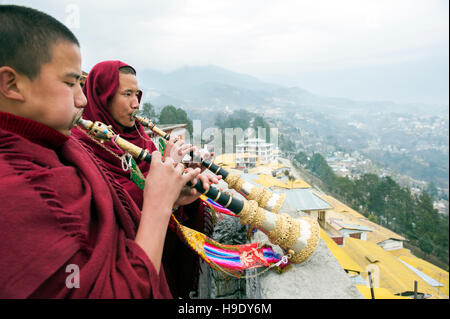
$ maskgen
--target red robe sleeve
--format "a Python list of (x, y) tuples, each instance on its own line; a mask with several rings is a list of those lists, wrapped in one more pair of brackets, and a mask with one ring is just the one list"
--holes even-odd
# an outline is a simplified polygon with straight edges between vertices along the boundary
[[(11, 146), (11, 144), (2, 144), (0, 138), (0, 298), (171, 298), (163, 270), (158, 274), (149, 258), (120, 223), (116, 213), (120, 206), (112, 199), (118, 196), (113, 194), (97, 171), (91, 166), (79, 169), (59, 163), (57, 156), (51, 152), (46, 161), (37, 164), (33, 156), (25, 155), (2, 146)], [(78, 275), (79, 285), (66, 284), (69, 278), (75, 279), (73, 268), (79, 269)], [(30, 153), (42, 155), (47, 149), (30, 150), (37, 145), (30, 143), (26, 147)], [(87, 158), (79, 158), (79, 163), (90, 163)]]

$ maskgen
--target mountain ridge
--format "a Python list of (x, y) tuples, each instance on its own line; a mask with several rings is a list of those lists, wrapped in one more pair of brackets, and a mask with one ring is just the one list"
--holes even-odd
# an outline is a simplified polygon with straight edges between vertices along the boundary
[(298, 107), (307, 108), (321, 112), (338, 112), (351, 113), (369, 111), (409, 113), (416, 111), (425, 114), (435, 115), (445, 113), (448, 107), (441, 105), (417, 103), (398, 103), (391, 101), (360, 101), (349, 98), (321, 96), (299, 87), (289, 87), (262, 81), (253, 76), (228, 70), (214, 65), (205, 66), (187, 66), (165, 73), (151, 69), (145, 69), (138, 73), (139, 82), (144, 91), (144, 99), (153, 104), (160, 107), (170, 104), (175, 101), (179, 103), (178, 107), (190, 108), (195, 107), (215, 107), (252, 108), (257, 107), (262, 109), (277, 108), (294, 111)]

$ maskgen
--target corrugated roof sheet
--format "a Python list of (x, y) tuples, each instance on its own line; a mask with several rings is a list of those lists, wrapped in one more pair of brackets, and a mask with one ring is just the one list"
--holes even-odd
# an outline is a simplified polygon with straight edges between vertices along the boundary
[[(297, 210), (307, 211), (312, 210), (324, 210), (332, 208), (328, 203), (313, 193), (310, 188), (300, 188), (298, 189), (279, 189), (271, 190), (272, 192), (281, 194), (282, 193), (286, 193), (287, 195), (285, 203), (289, 206)], [(272, 176), (251, 174), (242, 174), (241, 177), (246, 181), (250, 182), (254, 184), (256, 183), (267, 188), (271, 188), (267, 185), (274, 187), (274, 184), (282, 185), (283, 183)]]
[(252, 180), (253, 182), (258, 184), (266, 188), (276, 187), (287, 188), (287, 185), (280, 180), (271, 176), (263, 174), (259, 174), (256, 179)]
[(408, 249), (404, 249), (393, 250), (388, 252), (405, 262), (429, 276), (444, 285), (443, 287), (437, 287), (438, 291), (444, 296), (449, 297), (449, 272), (413, 255)]
[(322, 194), (318, 194), (322, 199), (326, 201), (332, 206), (331, 210), (327, 211), (327, 219), (341, 219), (343, 223), (350, 225), (359, 225), (371, 229), (372, 231), (367, 233), (367, 241), (378, 243), (388, 239), (407, 240), (404, 237), (388, 229), (370, 221), (363, 215), (359, 213), (343, 203), (332, 197), (327, 195)]
[(257, 174), (245, 173), (246, 174), (241, 174), (240, 177), (244, 179), (244, 180), (249, 182), (254, 183), (254, 180), (258, 179), (258, 175)]
[[(374, 290), (374, 299), (407, 299), (411, 300), (411, 298), (407, 297), (394, 295), (394, 294), (387, 289), (385, 288), (373, 288)], [(364, 297), (364, 298), (368, 299), (372, 299), (371, 292), (371, 290), (369, 286), (360, 285), (356, 285), (357, 288)]]
[[(305, 188), (312, 188), (309, 184), (302, 180), (298, 179), (293, 181), (285, 180), (281, 180), (270, 175), (266, 174), (258, 174), (257, 178), (253, 180), (253, 182), (257, 183), (267, 188), (276, 187), (288, 189)], [(256, 170), (250, 170), (249, 173), (255, 173), (258, 171)]]
[(333, 224), (339, 227), (332, 227), (339, 230), (344, 229), (358, 230), (366, 232), (372, 231), (373, 230), (369, 228), (361, 225), (351, 224), (344, 223), (341, 219), (329, 217), (327, 220), (330, 225)]
[(277, 162), (271, 162), (273, 163), (268, 163), (259, 165), (253, 168), (249, 169), (249, 173), (256, 174), (264, 174), (272, 176), (271, 175), (273, 170), (279, 170), (282, 168), (288, 168), (289, 170), (289, 166), (284, 165)]
[(274, 193), (286, 193), (287, 195), (285, 203), (291, 207), (301, 211), (322, 210), (326, 210), (331, 208), (329, 204), (317, 196), (312, 193), (310, 189), (291, 189), (289, 190), (275, 190)]
[(422, 272), (416, 268), (410, 265), (404, 261), (400, 259), (398, 260), (404, 264), (415, 273), (429, 284), (434, 287), (442, 287), (445, 285), (437, 281), (431, 277)]
[[(387, 289), (394, 294), (414, 291), (414, 281), (418, 281), (418, 292), (432, 295), (439, 298), (438, 291), (417, 275), (402, 263), (394, 256), (389, 252), (374, 243), (353, 238), (347, 237), (345, 241), (345, 245), (341, 248), (363, 269), (369, 269), (368, 266), (373, 265), (379, 270), (379, 287)], [(362, 275), (367, 281), (368, 277), (367, 272), (363, 272)], [(371, 263), (369, 259), (376, 261), (376, 263)]]
[(217, 165), (225, 167), (225, 166), (234, 168), (236, 164), (236, 158), (235, 154), (227, 153), (225, 154), (217, 155), (214, 159), (214, 163), (218, 164)]
[(337, 260), (344, 270), (350, 271), (354, 271), (358, 273), (360, 273), (364, 270), (354, 261), (353, 261), (343, 249), (334, 242), (334, 240), (329, 237), (325, 232), (326, 231), (321, 231), (320, 233), (320, 237), (322, 238), (333, 255)]

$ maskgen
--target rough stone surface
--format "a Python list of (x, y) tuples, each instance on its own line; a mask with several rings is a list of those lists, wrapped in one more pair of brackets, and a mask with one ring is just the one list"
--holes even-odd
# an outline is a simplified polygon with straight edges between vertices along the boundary
[[(291, 265), (291, 268), (282, 274), (278, 274), (275, 270), (269, 270), (258, 276), (254, 277), (255, 274), (262, 272), (263, 268), (253, 269), (246, 272), (247, 279), (239, 279), (213, 270), (207, 265), (203, 264), (203, 272), (200, 278), (200, 284), (198, 298), (241, 299), (362, 299), (363, 297), (322, 240), (321, 239), (313, 255), (304, 263), (296, 265)], [(212, 238), (223, 244), (243, 244), (247, 243), (246, 234), (246, 227), (240, 224), (239, 219), (225, 215), (223, 220), (218, 220)], [(266, 235), (258, 230), (253, 237), (252, 242), (269, 243)], [(283, 207), (283, 213), (287, 213), (295, 218), (305, 214), (288, 207)], [(282, 250), (277, 246), (273, 246), (275, 252), (283, 254)], [(239, 198), (243, 197), (239, 194), (235, 194)], [(219, 185), (226, 189), (226, 185)]]
[(206, 262), (202, 262), (201, 265), (201, 272), (199, 278), (199, 283), (197, 296), (192, 298), (203, 299), (208, 299), (212, 298), (211, 292), (212, 288), (212, 283), (211, 276), (210, 272), (212, 271), (208, 264)]
[[(260, 276), (253, 276), (265, 269), (261, 268), (246, 271), (248, 279), (238, 279), (213, 270), (204, 263), (203, 268), (203, 273), (200, 278), (200, 287), (198, 297), (204, 299), (212, 298), (217, 299), (362, 299), (363, 297), (354, 285), (349, 277), (331, 253), (322, 239), (313, 255), (304, 264), (292, 265), (282, 275), (273, 270), (267, 271)], [(217, 225), (214, 238), (222, 243), (235, 244), (245, 242), (245, 230), (236, 219), (227, 217)], [(252, 241), (256, 242), (269, 243), (266, 235), (259, 231), (254, 236)], [(273, 246), (276, 252), (282, 254), (282, 250), (277, 246)]]
[[(307, 261), (301, 264), (293, 265), (281, 275), (274, 271), (269, 271), (255, 278), (247, 280), (247, 298), (266, 299), (363, 299), (363, 297), (354, 285), (349, 277), (331, 253), (324, 242), (320, 240), (317, 249)], [(255, 234), (254, 240), (260, 242), (264, 242), (268, 239), (261, 231)], [(278, 253), (282, 253), (281, 249), (274, 247), (274, 250)]]
[[(214, 270), (205, 263), (202, 266), (202, 273), (199, 279), (199, 290), (198, 297), (203, 299), (207, 298), (220, 299), (246, 299), (246, 284), (245, 280), (239, 279), (229, 274)], [(219, 219), (215, 227), (214, 232), (211, 238), (222, 244), (228, 244), (232, 245), (243, 244), (247, 243), (246, 234), (246, 227), (240, 224), (239, 219), (225, 215), (224, 214), (223, 219)]]

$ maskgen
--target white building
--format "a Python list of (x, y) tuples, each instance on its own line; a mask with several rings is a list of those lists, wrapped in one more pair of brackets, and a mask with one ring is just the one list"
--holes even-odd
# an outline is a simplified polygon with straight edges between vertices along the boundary
[(395, 238), (389, 238), (387, 239), (382, 241), (378, 243), (376, 243), (384, 249), (388, 251), (402, 249), (403, 247), (403, 240), (402, 240)]
[(235, 159), (236, 157), (236, 168), (252, 168), (256, 167), (258, 158), (257, 155), (249, 153), (245, 152), (247, 153), (237, 153)]
[(367, 227), (361, 225), (357, 225), (344, 223), (341, 219), (335, 218), (329, 218), (328, 222), (328, 226), (333, 230), (338, 232), (341, 236), (335, 236), (337, 235), (332, 236), (333, 240), (339, 245), (345, 245), (345, 238), (350, 237), (362, 240), (367, 241), (367, 233), (374, 231)]
[(275, 149), (273, 144), (269, 143), (262, 139), (256, 138), (249, 138), (244, 143), (236, 145), (236, 167), (244, 167), (246, 168), (253, 167), (257, 164), (266, 164), (276, 162), (279, 152)]

